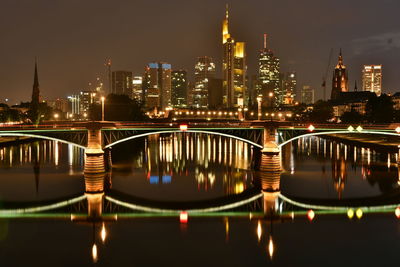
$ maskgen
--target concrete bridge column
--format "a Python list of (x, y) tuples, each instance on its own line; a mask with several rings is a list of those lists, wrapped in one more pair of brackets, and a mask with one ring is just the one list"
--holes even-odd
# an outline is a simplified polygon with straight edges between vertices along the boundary
[(85, 151), (86, 154), (96, 154), (103, 153), (102, 146), (103, 142), (102, 141), (102, 133), (101, 131), (102, 125), (98, 123), (88, 123), (86, 126), (88, 133), (87, 147)]
[(272, 154), (279, 154), (280, 152), (280, 150), (276, 141), (277, 130), (273, 127), (266, 127), (268, 126), (264, 127), (263, 140), (263, 147), (262, 151), (263, 153)]

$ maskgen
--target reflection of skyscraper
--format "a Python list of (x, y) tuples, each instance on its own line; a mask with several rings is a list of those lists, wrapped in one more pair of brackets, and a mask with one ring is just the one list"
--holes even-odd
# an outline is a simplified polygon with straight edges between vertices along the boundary
[(224, 102), (225, 106), (229, 108), (239, 106), (243, 106), (245, 100), (246, 86), (246, 75), (247, 67), (246, 63), (245, 42), (236, 42), (231, 36), (229, 32), (229, 20), (228, 6), (227, 8), (225, 18), (223, 21), (222, 29), (223, 55), (223, 74)]
[(362, 73), (363, 91), (368, 91), (376, 93), (379, 97), (381, 95), (382, 87), (382, 65), (364, 65), (364, 67)]
[(199, 57), (197, 62), (195, 66), (195, 81), (194, 88), (192, 93), (193, 97), (193, 106), (197, 108), (207, 108), (208, 106), (209, 80), (215, 77), (215, 64), (211, 57), (203, 56), (205, 57)]
[(280, 76), (279, 78), (280, 70), (280, 63), (278, 58), (274, 55), (273, 51), (267, 48), (267, 36), (268, 35), (264, 34), (264, 44), (263, 48), (260, 52), (259, 57), (259, 78), (261, 86), (261, 93), (264, 99), (264, 103), (268, 106), (272, 103), (267, 99), (272, 92), (274, 99), (274, 104), (277, 105), (282, 104), (282, 93), (280, 89)]
[(338, 58), (338, 63), (335, 68), (333, 75), (332, 84), (331, 99), (337, 99), (340, 97), (340, 93), (343, 92), (348, 92), (348, 74), (346, 68), (346, 67), (343, 63), (342, 53), (340, 49), (339, 60)]

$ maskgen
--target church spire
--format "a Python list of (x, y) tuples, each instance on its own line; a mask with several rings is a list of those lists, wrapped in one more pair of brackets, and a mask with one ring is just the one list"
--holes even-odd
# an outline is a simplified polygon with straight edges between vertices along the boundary
[(34, 80), (32, 94), (32, 99), (31, 104), (34, 105), (38, 105), (39, 103), (39, 97), (40, 93), (39, 88), (39, 83), (37, 67), (37, 60), (35, 57), (35, 63), (34, 76)]
[(358, 91), (357, 84), (357, 80), (355, 80), (355, 82), (354, 91), (357, 92)]

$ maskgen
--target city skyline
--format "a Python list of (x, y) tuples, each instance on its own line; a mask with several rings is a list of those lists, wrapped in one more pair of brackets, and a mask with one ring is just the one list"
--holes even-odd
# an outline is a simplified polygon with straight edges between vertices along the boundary
[[(384, 1), (375, 10), (370, 10), (356, 3), (346, 3), (339, 13), (333, 11), (342, 5), (320, 4), (315, 0), (300, 4), (289, 0), (293, 8), (287, 9), (287, 3), (265, 3), (261, 1), (252, 1), (244, 3), (237, 1), (190, 3), (175, 1), (167, 6), (162, 2), (157, 2), (157, 8), (151, 9), (149, 4), (139, 3), (133, 9), (131, 20), (118, 19), (114, 20), (110, 19), (110, 25), (106, 27), (106, 22), (96, 20), (106, 13), (113, 19), (125, 12), (131, 4), (117, 3), (114, 8), (108, 11), (101, 9), (107, 7), (106, 3), (101, 1), (96, 2), (100, 8), (97, 13), (89, 12), (90, 2), (77, 5), (70, 3), (47, 4), (40, 1), (34, 4), (21, 5), (10, 1), (4, 4), (6, 13), (2, 21), (5, 42), (1, 44), (1, 51), (13, 50), (13, 54), (4, 53), (0, 71), (0, 99), (9, 98), (14, 101), (28, 101), (32, 84), (32, 66), (36, 55), (40, 72), (41, 92), (46, 99), (60, 97), (85, 89), (90, 81), (99, 76), (105, 77), (106, 71), (104, 64), (107, 58), (113, 59), (113, 70), (131, 70), (135, 75), (143, 73), (144, 66), (149, 62), (156, 61), (170, 62), (174, 69), (184, 69), (188, 71), (189, 80), (193, 80), (194, 71), (193, 66), (199, 56), (210, 56), (215, 58), (218, 78), (222, 76), (220, 65), (222, 61), (220, 33), (221, 14), (224, 14), (225, 2), (230, 6), (230, 22), (232, 34), (239, 40), (246, 42), (249, 77), (257, 72), (257, 55), (262, 44), (263, 33), (267, 33), (271, 37), (268, 46), (278, 54), (281, 60), (282, 72), (297, 71), (299, 86), (309, 84), (316, 89), (316, 98), (322, 98), (321, 82), (328, 61), (329, 51), (333, 47), (335, 56), (341, 46), (349, 72), (349, 84), (353, 84), (355, 79), (361, 85), (361, 69), (364, 64), (382, 64), (384, 68), (383, 92), (395, 92), (399, 90), (396, 74), (400, 37), (394, 26), (395, 11), (399, 4), (394, 1)], [(140, 29), (138, 20), (150, 12), (154, 12), (147, 21), (152, 36)], [(322, 14), (330, 9), (330, 14), (340, 14), (335, 17), (326, 15), (318, 26), (307, 15)], [(379, 23), (369, 21), (368, 15), (373, 13), (380, 18)], [(177, 16), (169, 17), (167, 10), (181, 10)], [(281, 18), (277, 15), (285, 6), (287, 10), (285, 18)], [(29, 11), (33, 14), (46, 14), (33, 19), (25, 13)], [(68, 16), (76, 12), (76, 16), (72, 22)], [(301, 18), (304, 23), (297, 26), (296, 21)], [(143, 15), (137, 14), (133, 10), (143, 10)], [(334, 59), (329, 66), (331, 71), (334, 66)], [(10, 14), (19, 20), (10, 19)], [(13, 21), (18, 21), (18, 25), (12, 25)], [(351, 15), (357, 11), (357, 18)], [(366, 29), (357, 27), (364, 24)], [(161, 43), (156, 40), (166, 40)]]

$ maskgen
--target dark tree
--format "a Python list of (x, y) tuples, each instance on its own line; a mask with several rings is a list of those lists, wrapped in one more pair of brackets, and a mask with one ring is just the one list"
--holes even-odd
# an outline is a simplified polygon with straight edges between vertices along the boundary
[(365, 119), (365, 117), (359, 113), (355, 111), (351, 111), (349, 112), (345, 112), (340, 118), (343, 123), (359, 123), (364, 121)]
[[(112, 121), (142, 121), (148, 119), (148, 118), (144, 113), (140, 104), (135, 100), (131, 99), (126, 95), (121, 95), (111, 94), (106, 97), (105, 104), (105, 120)], [(100, 104), (93, 104), (90, 109), (90, 116), (91, 120), (101, 120), (102, 108)]]
[(329, 102), (321, 100), (318, 100), (313, 106), (312, 110), (309, 114), (309, 120), (312, 122), (323, 123), (333, 118), (333, 108), (331, 104)]
[(370, 97), (366, 105), (366, 119), (371, 123), (388, 123), (393, 121), (394, 117), (394, 110), (393, 103), (391, 97), (385, 94), (380, 95), (379, 97), (375, 95), (371, 97)]

